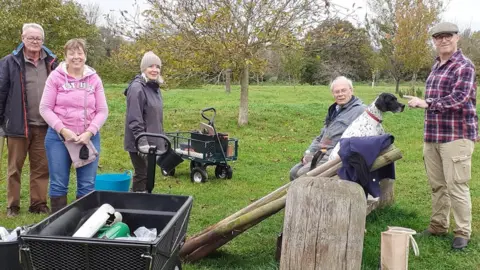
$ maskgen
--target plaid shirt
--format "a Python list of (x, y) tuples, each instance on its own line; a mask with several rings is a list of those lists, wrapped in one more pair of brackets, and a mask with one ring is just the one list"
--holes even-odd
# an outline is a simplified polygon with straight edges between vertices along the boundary
[(460, 139), (467, 139), (475, 141), (478, 135), (478, 119), (476, 111), (476, 88), (475, 68), (471, 61), (458, 50), (451, 57), (447, 62), (441, 65), (438, 56), (427, 79), (425, 97), (429, 107), (425, 110), (424, 141), (434, 143), (445, 143)]

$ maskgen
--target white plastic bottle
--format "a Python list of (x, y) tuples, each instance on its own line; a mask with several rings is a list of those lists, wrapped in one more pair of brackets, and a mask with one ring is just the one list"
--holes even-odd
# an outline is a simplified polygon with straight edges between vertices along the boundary
[(98, 210), (93, 213), (91, 217), (76, 231), (73, 237), (85, 237), (89, 238), (95, 235), (101, 227), (105, 225), (108, 220), (115, 214), (115, 209), (109, 204), (103, 204)]

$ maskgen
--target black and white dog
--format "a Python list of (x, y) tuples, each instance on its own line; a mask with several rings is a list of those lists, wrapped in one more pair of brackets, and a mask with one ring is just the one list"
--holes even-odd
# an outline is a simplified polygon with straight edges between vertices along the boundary
[[(368, 106), (364, 112), (351, 123), (340, 138), (359, 137), (381, 135), (385, 133), (385, 132), (381, 124), (382, 122), (382, 114), (389, 111), (395, 113), (403, 112), (405, 105), (397, 101), (396, 96), (390, 93), (382, 93)], [(329, 160), (336, 158), (340, 147), (340, 143), (337, 143), (335, 147), (330, 154)]]

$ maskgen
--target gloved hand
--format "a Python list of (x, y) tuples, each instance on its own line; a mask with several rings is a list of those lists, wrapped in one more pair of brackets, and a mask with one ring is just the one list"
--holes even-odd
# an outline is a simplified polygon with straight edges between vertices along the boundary
[(138, 151), (137, 153), (138, 155), (146, 160), (147, 156), (148, 156), (148, 152), (150, 148), (150, 145), (148, 144), (144, 144), (146, 145), (142, 145), (138, 147)]

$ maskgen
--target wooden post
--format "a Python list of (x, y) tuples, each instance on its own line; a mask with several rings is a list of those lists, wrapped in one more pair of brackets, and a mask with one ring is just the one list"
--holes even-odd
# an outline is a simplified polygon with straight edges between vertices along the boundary
[(377, 207), (382, 208), (388, 206), (393, 205), (394, 201), (394, 180), (392, 179), (387, 178), (381, 180), (380, 183), (381, 192), (379, 200), (379, 206)]
[(362, 256), (367, 204), (364, 191), (357, 183), (330, 178), (316, 177), (300, 177), (293, 182), (287, 194), (282, 246), (280, 269), (285, 270), (305, 269), (354, 270), (361, 268)]

